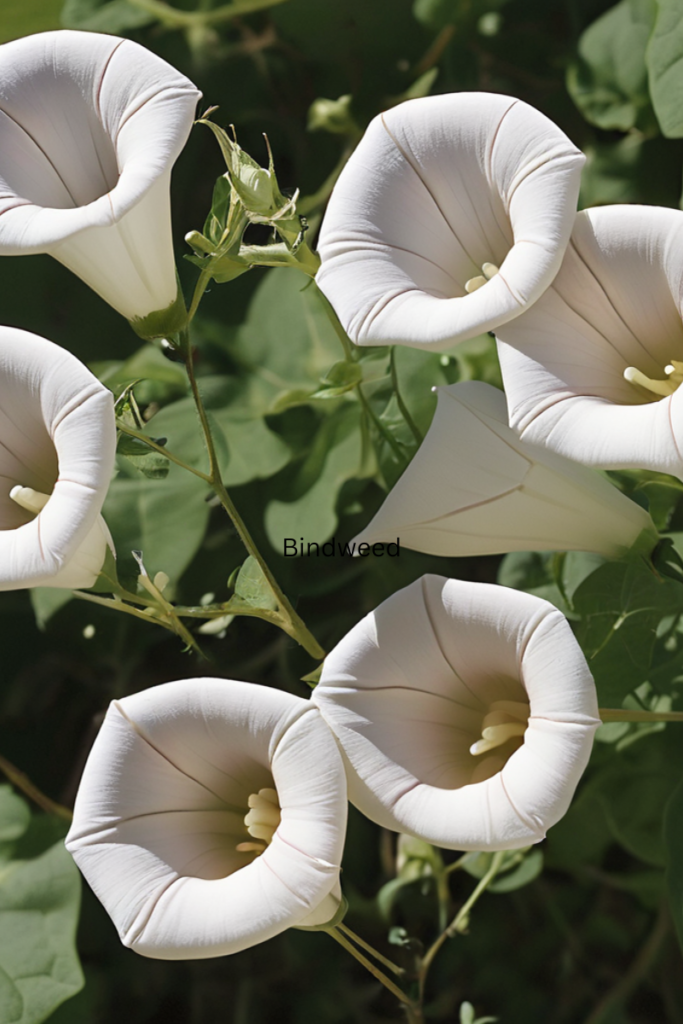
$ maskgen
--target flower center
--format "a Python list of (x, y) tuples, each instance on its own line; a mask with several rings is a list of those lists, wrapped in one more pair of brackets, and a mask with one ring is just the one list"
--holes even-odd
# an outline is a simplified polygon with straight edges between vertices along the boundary
[(236, 847), (237, 852), (253, 853), (257, 856), (263, 853), (272, 840), (281, 820), (281, 811), (276, 790), (272, 788), (262, 788), (255, 794), (251, 794), (248, 799), (248, 805), (250, 809), (244, 819), (244, 823), (248, 832), (257, 842), (240, 842)]
[[(673, 360), (663, 368), (668, 379), (651, 379), (634, 367), (627, 367), (624, 371), (623, 376), (630, 383), (644, 389), (658, 398), (672, 395), (683, 381), (683, 361)], [(651, 401), (656, 400), (650, 396)]]
[(509, 743), (512, 748), (508, 752), (508, 756), (523, 744), (523, 737), (527, 727), (531, 707), (528, 703), (509, 700), (500, 700), (492, 703), (482, 721), (482, 737), (470, 746), (470, 753), (475, 756), (486, 754), (495, 749)]
[(23, 509), (33, 514), (37, 514), (42, 510), (49, 500), (50, 496), (25, 486), (17, 485), (10, 490), (10, 498)]
[(465, 291), (469, 294), (479, 289), (495, 276), (499, 273), (499, 268), (495, 265), (486, 261), (482, 266), (482, 276), (477, 276), (470, 279), (465, 283)]

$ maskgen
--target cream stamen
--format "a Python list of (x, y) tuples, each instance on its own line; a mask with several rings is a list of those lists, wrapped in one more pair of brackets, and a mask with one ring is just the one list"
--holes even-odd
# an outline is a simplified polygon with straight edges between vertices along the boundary
[(9, 497), (25, 510), (31, 513), (36, 514), (40, 512), (45, 506), (49, 500), (50, 496), (41, 492), (36, 491), (32, 488), (16, 485), (10, 491)]
[(465, 284), (465, 290), (469, 295), (483, 286), (499, 272), (499, 268), (495, 265), (489, 262), (485, 262), (482, 266), (482, 270), (483, 276), (477, 276), (469, 280)]
[(673, 360), (663, 368), (669, 379), (651, 379), (634, 367), (627, 367), (624, 371), (623, 376), (630, 383), (640, 387), (659, 397), (667, 397), (674, 393), (683, 381), (683, 361)]
[(249, 810), (244, 819), (247, 833), (259, 842), (246, 842), (238, 844), (235, 849), (239, 852), (252, 852), (256, 855), (262, 854), (272, 840), (281, 820), (280, 807), (276, 790), (271, 788), (263, 788), (255, 794), (251, 794), (248, 799)]
[(471, 745), (470, 753), (475, 756), (485, 754), (511, 741), (515, 741), (515, 749), (523, 744), (523, 737), (527, 727), (531, 707), (525, 702), (500, 700), (492, 702), (487, 713), (484, 717), (481, 724), (481, 738)]

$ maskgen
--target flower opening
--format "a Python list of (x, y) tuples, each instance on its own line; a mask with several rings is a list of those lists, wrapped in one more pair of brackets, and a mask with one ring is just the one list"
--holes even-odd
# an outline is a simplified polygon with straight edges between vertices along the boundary
[(321, 227), (319, 247), (322, 263), (316, 278), (352, 341), (360, 345), (402, 344), (438, 351), (513, 319), (540, 296), (556, 274), (572, 228), (584, 157), (561, 131), (540, 112), (513, 97), (484, 93), (460, 93), (409, 100), (374, 118), (336, 183)]
[(112, 703), (89, 758), (78, 793), (67, 847), (114, 921), (123, 943), (144, 955), (164, 959), (186, 959), (225, 955), (266, 940), (290, 927), (322, 926), (335, 917), (341, 902), (339, 875), (346, 821), (346, 782), (339, 750), (317, 709), (309, 702), (268, 687), (224, 679), (194, 679), (165, 684)]
[(116, 437), (112, 395), (72, 354), (42, 338), (13, 328), (0, 328), (0, 487), (0, 590), (39, 586), (77, 588), (92, 587), (105, 559), (107, 545), (114, 546), (100, 513), (114, 466)]
[(548, 602), (506, 588), (427, 576), (389, 598), (361, 622), (329, 653), (313, 697), (342, 747), (347, 762), (350, 800), (366, 815), (383, 826), (456, 850), (514, 849), (542, 840), (548, 828), (565, 813), (590, 753), (594, 732), (600, 723), (593, 679), (565, 618)]
[(0, 46), (0, 255), (17, 255), (47, 252), (67, 266), (128, 319), (135, 321), (157, 311), (176, 309), (178, 294), (171, 234), (169, 188), (171, 169), (189, 134), (199, 93), (193, 84), (168, 64), (133, 41), (95, 33), (62, 30), (25, 37)]

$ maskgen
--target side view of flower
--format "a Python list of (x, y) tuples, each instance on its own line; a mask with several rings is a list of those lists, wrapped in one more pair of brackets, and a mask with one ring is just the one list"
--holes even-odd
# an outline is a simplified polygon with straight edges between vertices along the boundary
[(506, 850), (537, 843), (565, 813), (590, 755), (594, 732), (600, 723), (594, 684), (584, 657), (563, 615), (547, 601), (501, 587), (426, 576), (390, 597), (364, 619), (329, 654), (312, 698), (338, 739), (348, 767), (349, 799), (367, 816), (384, 827), (413, 835), (445, 848), (464, 850)]
[(679, 388), (683, 367), (683, 213), (677, 210), (623, 205), (586, 210), (579, 213), (561, 270), (547, 292), (515, 322), (498, 328), (499, 354), (512, 426), (525, 439), (586, 464), (606, 468), (645, 468), (683, 477), (683, 394)]
[(437, 351), (510, 321), (539, 298), (557, 273), (572, 229), (584, 156), (551, 121), (534, 108), (512, 97), (487, 93), (458, 93), (408, 101), (374, 119), (335, 187), (321, 227), (319, 247), (322, 263), (316, 280), (332, 304), (351, 340), (360, 345), (402, 344)]
[(659, 536), (647, 511), (623, 495), (601, 475), (538, 446), (523, 442), (507, 424), (506, 398), (496, 387), (472, 381), (439, 388), (437, 410), (424, 442), (372, 521), (354, 540), (369, 543), (400, 537), (403, 546), (435, 555), (462, 556), (534, 550), (585, 550), (611, 557), (623, 556), (638, 540), (640, 548), (652, 550)]
[(0, 330), (0, 484), (0, 590), (39, 586), (76, 588), (92, 586), (104, 562), (107, 544), (113, 543), (100, 513), (112, 474), (116, 441), (112, 394), (73, 355), (41, 337), (4, 326)]
[(339, 873), (346, 826), (347, 807), (344, 768), (333, 737), (315, 705), (289, 694), (262, 686), (228, 680), (206, 678), (167, 683), (112, 703), (86, 765), (66, 845), (113, 920), (123, 943), (146, 956), (164, 959), (191, 959), (230, 954), (272, 937), (290, 927), (324, 925), (333, 920), (341, 905)]
[(188, 79), (147, 49), (127, 39), (87, 32), (57, 31), (27, 37), (0, 46), (0, 255), (49, 253), (73, 271), (127, 319), (137, 322), (158, 311), (166, 311), (166, 331), (172, 330), (184, 307), (178, 292), (171, 234), (169, 186), (172, 167), (187, 139), (200, 93)]

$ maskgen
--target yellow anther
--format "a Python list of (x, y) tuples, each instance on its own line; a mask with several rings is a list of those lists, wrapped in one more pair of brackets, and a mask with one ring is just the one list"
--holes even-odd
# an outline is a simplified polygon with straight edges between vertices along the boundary
[(499, 700), (491, 703), (488, 710), (481, 723), (481, 738), (471, 745), (470, 753), (475, 756), (479, 756), (502, 746), (512, 740), (516, 741), (516, 746), (521, 745), (527, 727), (530, 710), (530, 706), (527, 702), (507, 700)]
[(672, 380), (661, 380), (649, 378), (635, 367), (627, 367), (624, 371), (623, 375), (625, 380), (630, 383), (638, 386), (660, 397), (667, 397), (674, 393), (678, 385)]
[(530, 705), (526, 702), (505, 700), (501, 700), (490, 703), (489, 712), (502, 712), (521, 721), (526, 721), (530, 713)]
[(248, 805), (250, 809), (243, 820), (250, 837), (260, 841), (256, 843), (247, 842), (238, 844), (236, 848), (239, 852), (253, 852), (258, 855), (263, 852), (271, 842), (281, 820), (280, 808), (276, 790), (269, 788), (262, 788), (259, 792), (248, 797)]
[(20, 485), (16, 485), (10, 491), (9, 495), (12, 500), (25, 510), (34, 514), (39, 513), (49, 501), (50, 495), (45, 494), (28, 487), (24, 487)]
[(482, 732), (482, 738), (474, 743), (470, 748), (470, 753), (476, 756), (487, 752), (501, 746), (509, 740), (518, 737), (522, 737), (527, 727), (525, 723), (508, 723), (484, 728)]
[(477, 276), (468, 280), (465, 285), (465, 290), (469, 295), (483, 286), (490, 280), (499, 273), (499, 268), (491, 262), (486, 262), (482, 264), (482, 276)]
[(673, 360), (663, 368), (668, 379), (651, 379), (634, 367), (627, 367), (624, 371), (623, 375), (626, 380), (658, 397), (667, 397), (673, 394), (683, 381), (683, 361)]

